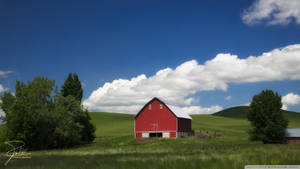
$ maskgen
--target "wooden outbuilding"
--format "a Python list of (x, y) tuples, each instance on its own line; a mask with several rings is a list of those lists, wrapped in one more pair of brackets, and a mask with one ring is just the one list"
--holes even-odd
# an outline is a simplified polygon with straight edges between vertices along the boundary
[(286, 143), (291, 144), (300, 144), (300, 128), (289, 128), (291, 129), (286, 129), (285, 134), (285, 139)]
[(192, 132), (191, 126), (191, 122), (192, 118), (188, 114), (183, 112), (181, 109), (173, 106), (169, 106), (159, 99), (155, 97), (147, 103), (144, 106), (137, 114), (135, 117), (134, 126), (135, 137), (138, 138), (159, 137), (170, 138), (184, 137), (190, 135)]

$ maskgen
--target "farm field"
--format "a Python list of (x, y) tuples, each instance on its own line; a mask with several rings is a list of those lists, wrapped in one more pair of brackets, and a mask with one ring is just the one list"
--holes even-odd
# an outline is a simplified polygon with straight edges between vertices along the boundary
[[(38, 151), (32, 152), (32, 159), (14, 159), (5, 168), (3, 165), (7, 158), (4, 153), (0, 153), (0, 168), (14, 169), (18, 168), (31, 169), (35, 168), (44, 169), (72, 169), (76, 168), (85, 169), (97, 168), (114, 169), (133, 168), (153, 169), (157, 168), (188, 169), (198, 168), (209, 169), (213, 168), (216, 169), (239, 169), (244, 167), (244, 165), (259, 164), (300, 164), (300, 145), (263, 144), (259, 142), (254, 142), (248, 141), (247, 131), (249, 128), (249, 123), (244, 117), (236, 118), (212, 115), (193, 115), (192, 127), (197, 134), (202, 133), (202, 135), (212, 136), (213, 137), (200, 138), (157, 139), (146, 139), (138, 140), (134, 139), (133, 130), (133, 115), (128, 115), (113, 113), (108, 113), (92, 112), (91, 116), (97, 128), (96, 134), (97, 136), (94, 143), (77, 147), (71, 149), (59, 150)], [(296, 128), (300, 128), (300, 114), (287, 114), (290, 121), (290, 127)], [(215, 133), (218, 137), (214, 137)]]

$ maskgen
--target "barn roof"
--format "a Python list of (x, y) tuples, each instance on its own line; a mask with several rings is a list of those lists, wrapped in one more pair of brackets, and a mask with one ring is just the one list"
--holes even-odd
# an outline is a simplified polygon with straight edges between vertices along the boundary
[(291, 129), (286, 129), (285, 133), (286, 137), (300, 137), (300, 128), (289, 128)]
[(145, 104), (141, 110), (136, 114), (135, 118), (139, 115), (142, 110), (150, 103), (155, 100), (157, 100), (164, 104), (177, 118), (193, 119), (188, 115), (188, 114), (184, 112), (181, 108), (170, 105), (168, 105), (160, 99), (156, 97), (154, 97), (154, 98), (149, 101), (149, 102)]
[(166, 106), (169, 107), (170, 110), (179, 118), (193, 119), (188, 115), (188, 114), (184, 112), (181, 108), (169, 105)]

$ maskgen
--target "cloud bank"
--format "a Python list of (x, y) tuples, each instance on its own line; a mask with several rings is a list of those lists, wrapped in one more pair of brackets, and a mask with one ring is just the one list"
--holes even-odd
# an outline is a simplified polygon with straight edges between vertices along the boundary
[(245, 23), (251, 25), (258, 24), (264, 22), (265, 22), (270, 25), (286, 25), (293, 21), (294, 20), (296, 24), (300, 24), (300, 1), (298, 0), (257, 0), (252, 6), (244, 11), (242, 18)]
[(249, 83), (266, 81), (293, 80), (300, 80), (300, 44), (296, 44), (270, 51), (259, 56), (250, 56), (246, 58), (240, 58), (236, 55), (220, 53), (214, 58), (205, 62), (204, 64), (200, 64), (195, 60), (191, 60), (183, 63), (174, 69), (166, 68), (158, 71), (155, 75), (148, 77), (144, 74), (128, 79), (117, 79), (106, 83), (93, 92), (82, 104), (91, 110), (128, 113), (135, 113), (148, 101), (154, 97), (160, 97), (169, 102), (169, 104), (183, 108), (190, 114), (206, 114), (213, 113), (222, 109), (222, 107), (215, 105), (208, 107), (195, 106), (198, 100), (192, 96), (201, 91), (206, 91), (221, 90), (226, 91), (229, 83)]

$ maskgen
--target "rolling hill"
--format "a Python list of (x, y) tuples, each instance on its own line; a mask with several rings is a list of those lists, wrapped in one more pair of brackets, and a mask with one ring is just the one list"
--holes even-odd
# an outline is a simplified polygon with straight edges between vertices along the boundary
[[(237, 107), (232, 107), (215, 113), (212, 115), (217, 116), (218, 116), (230, 118), (241, 119), (246, 119), (247, 117), (247, 112), (249, 108), (248, 106), (235, 106)], [(300, 113), (291, 111), (282, 110), (283, 114), (289, 121), (289, 127), (292, 128), (300, 125), (298, 125), (300, 122)]]
[[(249, 108), (249, 106), (235, 106), (237, 107), (233, 107), (222, 110), (213, 114), (213, 115), (225, 117), (236, 118), (247, 118), (247, 112)], [(300, 113), (291, 111), (282, 110), (283, 114), (289, 119), (290, 118), (300, 118)]]
[(249, 107), (247, 106), (235, 106), (237, 107), (233, 107), (222, 110), (213, 114), (213, 115), (225, 117), (234, 118), (246, 118), (247, 112)]
[(97, 129), (96, 132), (96, 136), (116, 136), (133, 135), (134, 117), (134, 115), (128, 114), (113, 113), (97, 112), (90, 112), (91, 118)]

